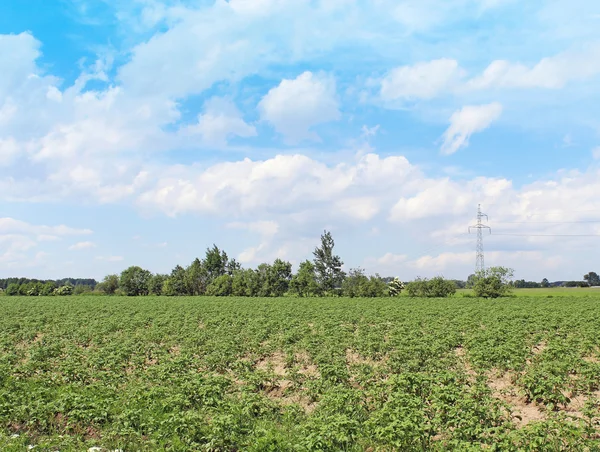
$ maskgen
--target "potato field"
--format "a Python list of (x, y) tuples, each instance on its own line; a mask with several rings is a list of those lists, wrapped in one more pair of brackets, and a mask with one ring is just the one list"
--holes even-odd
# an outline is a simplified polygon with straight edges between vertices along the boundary
[(547, 450), (600, 450), (600, 295), (565, 297), (512, 298), (489, 301), (473, 298), (427, 299), (393, 298), (365, 299), (331, 298), (284, 298), (274, 299), (187, 297), (0, 297), (0, 449), (5, 451), (136, 450), (276, 451)]

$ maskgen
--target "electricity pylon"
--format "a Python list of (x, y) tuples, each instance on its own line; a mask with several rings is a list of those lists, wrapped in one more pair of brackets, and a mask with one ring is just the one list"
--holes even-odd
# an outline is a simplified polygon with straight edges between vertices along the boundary
[(484, 259), (483, 236), (483, 229), (488, 229), (491, 235), (491, 228), (485, 224), (483, 224), (483, 218), (485, 217), (486, 221), (489, 221), (488, 216), (481, 212), (481, 206), (479, 203), (478, 207), (477, 220), (477, 225), (469, 227), (469, 232), (470, 234), (472, 229), (476, 229), (477, 231), (476, 259), (476, 273), (483, 272), (485, 269)]

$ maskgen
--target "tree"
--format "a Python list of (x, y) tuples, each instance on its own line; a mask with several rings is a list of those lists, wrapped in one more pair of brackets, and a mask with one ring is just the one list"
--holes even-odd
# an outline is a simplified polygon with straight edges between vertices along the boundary
[(546, 278), (544, 278), (541, 283), (541, 287), (544, 288), (548, 288), (550, 284), (549, 285), (549, 280)]
[(163, 287), (165, 282), (168, 278), (168, 275), (160, 274), (155, 274), (151, 279), (149, 285), (149, 290), (150, 294), (161, 296), (163, 292)]
[(258, 288), (258, 292), (255, 296), (263, 297), (267, 297), (271, 295), (271, 289), (269, 279), (269, 277), (272, 271), (271, 265), (266, 263), (261, 263), (257, 268), (255, 272), (253, 283)]
[(292, 278), (290, 282), (290, 292), (301, 297), (317, 296), (319, 292), (319, 288), (316, 277), (315, 271), (315, 267), (312, 262), (307, 260), (301, 263), (300, 263), (298, 271)]
[(388, 289), (389, 295), (393, 297), (398, 296), (400, 295), (402, 290), (406, 287), (404, 285), (400, 280), (400, 279), (396, 277), (388, 284)]
[(217, 277), (222, 275), (226, 273), (228, 266), (228, 257), (225, 251), (221, 251), (217, 246), (213, 244), (213, 248), (207, 248), (205, 258), (203, 263), (205, 268), (208, 273), (209, 279), (211, 281)]
[(381, 278), (379, 274), (375, 274), (374, 276), (370, 276), (367, 282), (362, 287), (361, 297), (367, 297), (374, 298), (383, 297), (386, 295), (388, 287), (385, 281)]
[(196, 258), (185, 271), (184, 281), (185, 279), (185, 292), (190, 295), (201, 295), (205, 294), (206, 290), (212, 279), (205, 263)]
[(321, 246), (316, 248), (313, 253), (314, 257), (314, 264), (317, 277), (317, 282), (321, 290), (327, 294), (331, 294), (340, 289), (345, 276), (345, 274), (342, 270), (343, 263), (339, 256), (333, 254), (333, 249), (335, 244), (330, 232), (326, 231), (321, 236)]
[(588, 274), (584, 275), (584, 279), (589, 285), (590, 286), (600, 286), (600, 276), (595, 272), (589, 272)]
[(366, 287), (369, 282), (369, 278), (364, 274), (364, 270), (359, 268), (351, 269), (348, 274), (344, 280), (342, 284), (342, 292), (344, 296), (353, 298), (354, 297), (362, 297)]
[(72, 295), (74, 287), (74, 286), (69, 283), (66, 283), (66, 284), (55, 289), (54, 294), (60, 296), (68, 296)]
[(484, 298), (496, 298), (508, 295), (511, 289), (511, 279), (513, 275), (513, 270), (505, 267), (491, 267), (491, 268), (478, 272), (476, 281), (473, 289), (476, 296)]
[(169, 296), (180, 296), (186, 294), (186, 281), (187, 273), (185, 269), (178, 264), (172, 271), (170, 276), (166, 280), (163, 285), (162, 294)]
[(242, 269), (235, 271), (232, 277), (232, 295), (237, 296), (244, 296), (253, 297), (258, 296), (261, 290), (261, 281), (260, 276), (254, 269)]
[(46, 296), (50, 296), (54, 294), (54, 290), (56, 289), (56, 285), (53, 281), (49, 281), (44, 284), (44, 285), (41, 292), (41, 295)]
[(406, 284), (406, 291), (410, 297), (437, 298), (445, 298), (454, 295), (456, 292), (456, 286), (453, 281), (447, 280), (440, 276), (431, 279), (423, 278), (419, 278)]
[(266, 283), (268, 287), (269, 296), (279, 297), (284, 295), (288, 291), (290, 282), (292, 277), (292, 267), (291, 263), (277, 258), (269, 269), (267, 273)]
[(103, 280), (99, 285), (100, 290), (108, 295), (114, 295), (119, 288), (120, 281), (119, 280), (119, 275), (115, 274), (110, 274), (105, 276)]
[(138, 266), (131, 266), (122, 272), (121, 274), (119, 286), (123, 293), (129, 296), (140, 296), (149, 294), (149, 284), (152, 276), (151, 272)]
[(214, 279), (208, 286), (206, 291), (206, 295), (213, 296), (230, 296), (232, 291), (232, 278), (229, 274), (224, 274)]
[(6, 295), (9, 296), (15, 296), (19, 295), (20, 291), (20, 285), (17, 283), (11, 283), (7, 286), (6, 291)]
[(226, 273), (230, 275), (231, 276), (237, 271), (242, 269), (242, 268), (241, 264), (234, 259), (232, 259), (227, 262), (226, 269)]
[(466, 283), (466, 288), (471, 289), (473, 288), (477, 280), (477, 276), (476, 274), (472, 274), (468, 276)]

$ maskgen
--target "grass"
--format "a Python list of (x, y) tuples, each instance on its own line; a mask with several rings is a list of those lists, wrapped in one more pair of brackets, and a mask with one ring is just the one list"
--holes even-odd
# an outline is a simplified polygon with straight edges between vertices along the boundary
[(4, 297), (0, 301), (0, 449), (18, 451), (35, 444), (37, 450), (83, 450), (95, 446), (113, 450), (253, 450), (257, 451), (348, 450), (433, 450), (494, 448), (500, 450), (598, 450), (600, 430), (600, 293), (569, 288), (568, 296), (513, 298), (490, 301), (458, 297), (442, 300), (410, 299), (290, 299), (123, 297)]

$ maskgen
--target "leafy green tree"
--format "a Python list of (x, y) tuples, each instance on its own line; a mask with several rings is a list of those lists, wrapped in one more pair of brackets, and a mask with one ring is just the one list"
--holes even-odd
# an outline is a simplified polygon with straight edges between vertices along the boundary
[(219, 297), (226, 296), (230, 296), (232, 293), (232, 283), (233, 277), (227, 274), (224, 274), (214, 279), (208, 286), (206, 291), (206, 295)]
[(258, 287), (258, 292), (255, 296), (264, 297), (269, 297), (271, 294), (271, 288), (269, 282), (269, 277), (272, 272), (271, 265), (266, 263), (262, 263), (256, 269), (253, 281), (254, 287)]
[(258, 296), (261, 289), (261, 284), (260, 277), (256, 271), (252, 269), (239, 269), (232, 274), (232, 295), (237, 296), (244, 296), (253, 297)]
[(276, 259), (273, 264), (269, 269), (266, 276), (266, 282), (268, 289), (269, 296), (279, 297), (284, 295), (288, 291), (290, 282), (292, 278), (292, 267), (291, 263), (284, 261), (280, 259)]
[(10, 283), (7, 287), (5, 293), (9, 296), (16, 296), (20, 294), (20, 285), (17, 283)]
[(344, 296), (349, 297), (362, 297), (364, 292), (366, 291), (366, 287), (369, 283), (369, 278), (364, 274), (364, 270), (359, 268), (351, 269), (342, 284), (342, 292)]
[(544, 278), (541, 283), (541, 287), (544, 288), (548, 288), (550, 284), (549, 283), (549, 282), (547, 278)]
[(160, 296), (163, 292), (163, 287), (165, 282), (168, 278), (168, 275), (160, 274), (156, 274), (152, 276), (149, 285), (149, 290), (150, 294)]
[(436, 277), (431, 279), (423, 278), (418, 278), (406, 284), (406, 291), (410, 297), (435, 298), (445, 298), (454, 295), (456, 292), (456, 286), (453, 281), (447, 280), (442, 277)]
[(56, 285), (53, 281), (49, 281), (44, 284), (44, 285), (41, 292), (41, 295), (45, 296), (49, 296), (54, 295), (54, 290), (56, 289)]
[(294, 294), (301, 297), (309, 297), (318, 295), (319, 291), (319, 287), (316, 279), (315, 268), (312, 262), (306, 260), (300, 264), (298, 271), (292, 278), (290, 282), (290, 293)]
[(122, 272), (120, 278), (119, 287), (124, 294), (128, 296), (143, 296), (149, 294), (149, 284), (152, 276), (151, 272), (138, 266), (131, 266)]
[(473, 288), (477, 280), (477, 275), (475, 274), (471, 274), (470, 276), (469, 274), (466, 284), (466, 288), (471, 289)]
[(187, 277), (187, 272), (184, 268), (178, 265), (172, 270), (171, 274), (164, 283), (162, 293), (168, 296), (179, 296), (186, 295), (187, 293), (186, 281)]
[(185, 287), (185, 292), (189, 295), (204, 295), (207, 289), (207, 287), (213, 279), (206, 265), (200, 259), (196, 258), (185, 271), (184, 281)]
[(476, 282), (473, 289), (476, 296), (483, 298), (496, 298), (508, 295), (511, 290), (511, 279), (513, 275), (513, 270), (505, 267), (492, 267), (478, 273)]
[(29, 291), (31, 288), (31, 282), (26, 282), (28, 283), (20, 284), (19, 287), (19, 295), (23, 296), (27, 296)]
[(207, 248), (205, 258), (203, 263), (205, 268), (208, 273), (209, 279), (211, 281), (215, 278), (219, 276), (223, 275), (227, 272), (228, 266), (228, 257), (225, 251), (220, 250), (215, 244), (212, 248)]
[(103, 292), (108, 295), (114, 295), (119, 288), (120, 282), (119, 275), (115, 274), (110, 274), (105, 276), (103, 280), (99, 285), (99, 289)]
[(332, 294), (337, 290), (341, 290), (342, 283), (346, 274), (342, 270), (343, 263), (339, 256), (333, 254), (333, 249), (335, 244), (330, 232), (325, 231), (321, 236), (321, 246), (316, 248), (313, 253), (315, 270), (317, 277), (317, 282), (321, 290), (327, 294)]
[(584, 279), (589, 285), (590, 286), (600, 286), (600, 276), (595, 272), (589, 272), (588, 274), (584, 275)]
[(227, 263), (226, 268), (226, 273), (230, 275), (231, 276), (237, 271), (242, 269), (242, 268), (241, 264), (234, 259), (230, 259)]

